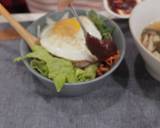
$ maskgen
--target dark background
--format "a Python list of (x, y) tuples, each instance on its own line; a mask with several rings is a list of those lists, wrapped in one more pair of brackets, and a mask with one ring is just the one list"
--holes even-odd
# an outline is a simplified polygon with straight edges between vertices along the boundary
[(28, 12), (28, 9), (26, 5), (25, 0), (0, 0), (1, 3), (12, 13), (27, 12)]

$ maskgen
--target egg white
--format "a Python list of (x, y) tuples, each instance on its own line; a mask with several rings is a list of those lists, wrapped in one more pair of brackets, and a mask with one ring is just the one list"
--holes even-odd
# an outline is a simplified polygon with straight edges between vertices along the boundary
[[(90, 52), (87, 47), (83, 30), (81, 28), (75, 33), (73, 37), (63, 36), (58, 35), (58, 34), (53, 32), (52, 30), (56, 22), (55, 20), (53, 23), (44, 28), (44, 29), (41, 34), (40, 38), (40, 42), (42, 46), (46, 49), (52, 54), (59, 57), (67, 59), (73, 61), (87, 61), (92, 62), (96, 61), (96, 57), (90, 53)], [(102, 37), (100, 33), (96, 27), (88, 17), (84, 16), (80, 16), (80, 20), (81, 20), (83, 25), (87, 32), (93, 36), (97, 37), (98, 39), (102, 39)]]

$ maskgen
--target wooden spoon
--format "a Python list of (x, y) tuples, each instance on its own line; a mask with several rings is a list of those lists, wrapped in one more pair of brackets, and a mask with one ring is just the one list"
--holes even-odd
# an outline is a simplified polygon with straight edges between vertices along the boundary
[(17, 20), (13, 18), (10, 13), (6, 10), (4, 6), (0, 3), (0, 14), (6, 18), (6, 19), (10, 24), (17, 32), (20, 36), (24, 39), (31, 49), (32, 49), (33, 46), (37, 44), (39, 44), (39, 39), (26, 30), (21, 24), (16, 21)]

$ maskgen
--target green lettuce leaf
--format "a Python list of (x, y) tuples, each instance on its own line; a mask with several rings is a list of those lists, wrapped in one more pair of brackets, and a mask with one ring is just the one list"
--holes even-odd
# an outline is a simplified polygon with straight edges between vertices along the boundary
[(30, 63), (31, 67), (36, 70), (41, 74), (44, 76), (48, 77), (48, 72), (49, 74), (48, 68), (46, 64), (47, 63), (41, 60), (35, 59), (33, 59)]
[(78, 68), (76, 70), (76, 78), (78, 82), (81, 82), (94, 79), (96, 76), (97, 65), (95, 64), (89, 66), (83, 70)]
[(74, 67), (71, 61), (60, 58), (55, 57), (48, 53), (43, 47), (36, 45), (31, 49), (34, 50), (30, 53), (29, 53), (23, 57), (19, 57), (14, 60), (17, 62), (22, 61), (22, 60), (30, 58), (32, 59), (30, 63), (31, 63), (32, 68), (34, 69), (44, 76), (52, 80), (55, 85), (57, 92), (60, 92), (63, 87), (65, 83), (69, 83), (82, 82), (93, 79), (96, 77), (96, 72), (97, 66), (96, 64), (88, 66), (87, 68), (83, 69), (84, 70)]
[[(44, 74), (43, 70), (46, 69), (49, 71), (45, 71), (45, 73), (48, 72), (48, 78), (52, 80), (55, 84), (55, 85), (57, 92), (61, 92), (60, 91), (63, 87), (66, 81), (67, 82), (72, 83), (76, 81), (75, 74), (74, 66), (73, 65), (70, 61), (63, 59), (55, 57), (54, 57), (47, 52), (43, 47), (36, 45), (32, 48), (33, 52), (27, 54), (26, 56), (15, 59), (16, 62), (20, 61), (24, 59), (31, 58), (38, 59), (42, 61), (46, 64), (47, 67), (37, 65), (33, 67), (41, 73), (43, 72), (43, 76)], [(32, 64), (33, 66), (33, 61)], [(34, 63), (35, 65), (35, 62)]]

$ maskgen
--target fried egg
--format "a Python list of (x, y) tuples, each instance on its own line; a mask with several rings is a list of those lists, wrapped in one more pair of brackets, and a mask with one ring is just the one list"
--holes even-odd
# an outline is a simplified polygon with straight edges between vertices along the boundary
[[(42, 46), (43, 47), (49, 51), (52, 54), (58, 57), (59, 57), (73, 61), (87, 61), (92, 62), (96, 61), (97, 58), (93, 55), (91, 53), (87, 47), (86, 44), (84, 33), (78, 21), (74, 17), (72, 18), (62, 18), (62, 19), (58, 21), (54, 21), (51, 25), (50, 23), (47, 27), (45, 27), (40, 36), (40, 42)], [(90, 35), (94, 36), (99, 39), (102, 39), (102, 37), (100, 33), (96, 27), (88, 17), (84, 16), (80, 16), (80, 19), (86, 30)]]

